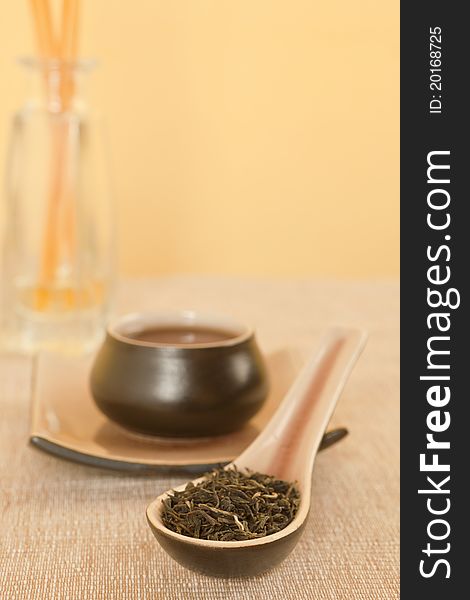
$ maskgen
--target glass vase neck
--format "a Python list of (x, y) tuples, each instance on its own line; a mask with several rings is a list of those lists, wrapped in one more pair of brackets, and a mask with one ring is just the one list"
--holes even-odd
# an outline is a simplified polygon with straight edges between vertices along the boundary
[(31, 101), (52, 113), (63, 113), (75, 109), (79, 99), (82, 104), (83, 88), (83, 81), (85, 77), (95, 66), (96, 62), (92, 60), (64, 61), (53, 59), (21, 58), (20, 62), (30, 73), (32, 77)]

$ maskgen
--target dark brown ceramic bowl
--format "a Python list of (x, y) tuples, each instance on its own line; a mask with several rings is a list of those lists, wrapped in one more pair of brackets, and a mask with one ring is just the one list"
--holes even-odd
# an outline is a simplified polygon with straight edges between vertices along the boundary
[[(92, 368), (90, 383), (93, 397), (97, 405), (106, 416), (120, 425), (145, 434), (174, 437), (197, 437), (224, 434), (240, 429), (261, 407), (268, 392), (266, 369), (252, 330), (228, 318), (209, 316), (187, 311), (170, 314), (137, 313), (125, 316), (112, 323)], [(138, 331), (157, 327), (184, 326), (219, 328), (233, 333), (233, 337), (220, 341), (195, 344), (178, 344), (158, 343), (138, 340), (133, 337)]]

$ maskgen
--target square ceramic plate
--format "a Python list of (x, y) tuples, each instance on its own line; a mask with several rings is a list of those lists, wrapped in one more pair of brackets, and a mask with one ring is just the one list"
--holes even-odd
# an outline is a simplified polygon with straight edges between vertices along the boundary
[(128, 471), (147, 471), (166, 467), (199, 470), (206, 466), (230, 462), (248, 446), (264, 427), (276, 409), (293, 380), (298, 362), (296, 353), (281, 351), (266, 357), (270, 378), (271, 392), (263, 407), (242, 430), (225, 436), (197, 439), (183, 439), (161, 438), (136, 434), (120, 427), (109, 420), (96, 407), (89, 391), (88, 380), (93, 357), (69, 357), (51, 354), (41, 354), (36, 358), (33, 383), (32, 414), (30, 441), (36, 446), (60, 457), (95, 466)]

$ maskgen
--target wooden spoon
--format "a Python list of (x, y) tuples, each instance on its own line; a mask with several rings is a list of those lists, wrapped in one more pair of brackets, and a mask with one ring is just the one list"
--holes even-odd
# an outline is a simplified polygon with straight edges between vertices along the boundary
[[(152, 531), (160, 544), (174, 559), (187, 568), (213, 576), (226, 577), (252, 576), (268, 570), (284, 560), (296, 545), (305, 526), (311, 503), (311, 484), (314, 461), (326, 427), (348, 377), (365, 344), (367, 334), (359, 330), (340, 328), (328, 330), (317, 351), (306, 364), (274, 415), (263, 431), (242, 454), (225, 468), (236, 466), (239, 470), (249, 469), (272, 475), (288, 481), (296, 481), (301, 497), (299, 509), (293, 521), (284, 529), (272, 535), (244, 541), (219, 541), (203, 540), (181, 535), (166, 528), (161, 519), (162, 502), (170, 494), (170, 490), (156, 498), (147, 508), (147, 519)], [(205, 478), (201, 477), (192, 482), (196, 484)], [(175, 489), (184, 490), (185, 484)]]

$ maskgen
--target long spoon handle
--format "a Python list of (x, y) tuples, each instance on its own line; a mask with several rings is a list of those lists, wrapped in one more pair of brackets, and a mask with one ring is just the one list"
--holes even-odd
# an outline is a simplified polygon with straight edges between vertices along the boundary
[(235, 462), (240, 467), (254, 467), (267, 473), (271, 473), (288, 480), (309, 476), (325, 430), (344, 386), (351, 371), (365, 344), (366, 334), (358, 329), (336, 328), (327, 331), (317, 351), (307, 362), (274, 415), (264, 430)]

